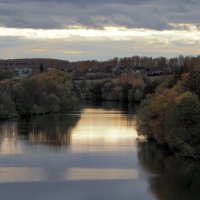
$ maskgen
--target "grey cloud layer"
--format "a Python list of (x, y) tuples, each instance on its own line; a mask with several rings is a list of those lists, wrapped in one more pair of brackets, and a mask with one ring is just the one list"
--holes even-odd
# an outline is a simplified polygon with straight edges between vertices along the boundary
[(125, 26), (133, 28), (148, 28), (160, 30), (171, 28), (169, 23), (192, 23), (196, 24), (199, 23), (200, 15), (200, 0), (124, 0), (8, 0), (0, 0), (0, 26), (27, 28), (42, 28), (46, 29), (63, 28), (70, 25), (82, 25), (96, 28), (113, 25), (121, 26)]

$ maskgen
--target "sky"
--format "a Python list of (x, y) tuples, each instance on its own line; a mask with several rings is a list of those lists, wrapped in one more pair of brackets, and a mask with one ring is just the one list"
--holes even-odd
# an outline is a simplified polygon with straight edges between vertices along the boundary
[(106, 60), (115, 57), (120, 57), (137, 55), (154, 57), (161, 56), (172, 57), (180, 55), (200, 55), (200, 0), (0, 0), (0, 59), (21, 58), (54, 58), (72, 61), (92, 59), (99, 60)]

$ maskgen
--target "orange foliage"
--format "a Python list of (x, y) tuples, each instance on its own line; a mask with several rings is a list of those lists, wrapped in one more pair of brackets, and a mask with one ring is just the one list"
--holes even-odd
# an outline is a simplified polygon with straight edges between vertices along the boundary
[(125, 73), (124, 73), (119, 77), (118, 77), (117, 81), (120, 83), (128, 83), (135, 87), (143, 87), (145, 83), (144, 84), (144, 80), (141, 74), (142, 73), (127, 72)]

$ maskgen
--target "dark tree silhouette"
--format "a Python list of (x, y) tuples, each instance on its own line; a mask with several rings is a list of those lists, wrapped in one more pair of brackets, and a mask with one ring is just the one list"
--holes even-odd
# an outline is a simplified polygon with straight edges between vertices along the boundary
[(39, 69), (41, 74), (42, 73), (44, 72), (44, 66), (45, 65), (41, 64)]

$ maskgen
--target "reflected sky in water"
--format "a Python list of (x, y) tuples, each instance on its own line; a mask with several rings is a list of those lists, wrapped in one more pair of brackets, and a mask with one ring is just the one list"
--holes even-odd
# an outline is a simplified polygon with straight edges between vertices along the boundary
[(137, 179), (138, 177), (138, 175), (137, 170), (129, 169), (118, 169), (112, 168), (108, 169), (88, 168), (74, 168), (66, 170), (66, 175), (65, 173), (66, 180), (72, 180), (74, 181), (79, 180), (77, 181), (90, 180), (122, 180)]
[(137, 136), (135, 119), (132, 114), (128, 114), (123, 111), (117, 110), (109, 110), (97, 108), (86, 108), (80, 111), (63, 115), (56, 114), (55, 115), (35, 117), (31, 119), (26, 120), (10, 121), (1, 123), (0, 148), (1, 154), (20, 154), (32, 151), (47, 150), (51, 150), (57, 147), (57, 150), (66, 150), (74, 152), (88, 152), (111, 151), (119, 152), (121, 151), (125, 151), (130, 148), (135, 150), (135, 140)]
[(26, 182), (39, 182), (44, 180), (44, 174), (45, 174), (43, 169), (37, 168), (28, 168), (22, 167), (18, 168), (12, 167), (1, 167), (0, 170), (0, 183), (9, 183)]
[(0, 123), (0, 195), (6, 199), (37, 199), (58, 200), (67, 199), (80, 200), (85, 199), (90, 200), (97, 199), (131, 199), (136, 196), (140, 199), (154, 199), (152, 195), (148, 191), (147, 183), (145, 179), (140, 177), (140, 171), (138, 167), (136, 135), (136, 116), (134, 109), (132, 113), (128, 113), (126, 108), (118, 104), (103, 104), (105, 105), (88, 106), (78, 111), (71, 112), (67, 114), (59, 114), (35, 117), (25, 120), (12, 120)]
[[(183, 161), (179, 162), (173, 158), (165, 160), (157, 150), (140, 145), (136, 140), (137, 134), (136, 129), (137, 109), (126, 104), (113, 104), (105, 103), (101, 105), (88, 105), (83, 109), (71, 112), (67, 114), (58, 114), (34, 117), (30, 119), (4, 121), (0, 123), (0, 195), (2, 199), (11, 200), (58, 200), (95, 200), (129, 200), (136, 199), (138, 200), (175, 199), (169, 196), (170, 190), (179, 191), (183, 190), (182, 185), (178, 188), (179, 180), (171, 180), (176, 172), (169, 169), (174, 169), (173, 162), (181, 169), (185, 167)], [(195, 183), (191, 182), (188, 176), (194, 173), (197, 178), (198, 175), (195, 164), (188, 168), (187, 175), (185, 178), (183, 171), (178, 174), (178, 178), (182, 177), (183, 187), (191, 185), (193, 193), (198, 197), (195, 188), (199, 179)], [(187, 193), (184, 199), (190, 199), (192, 193)], [(176, 192), (176, 199), (179, 199), (181, 192)], [(164, 182), (168, 182), (171, 186), (166, 188)], [(164, 176), (166, 173), (171, 175)], [(191, 192), (190, 187), (187, 191)], [(166, 169), (162, 168), (166, 165)]]
[(135, 120), (129, 120), (129, 115), (119, 111), (107, 111), (103, 109), (95, 109), (90, 108), (83, 110), (81, 118), (77, 124), (72, 131), (71, 140), (71, 147), (73, 152), (84, 152), (82, 151), (89, 152), (109, 151), (116, 152), (125, 151), (129, 149), (135, 149), (135, 140), (137, 136), (136, 128), (136, 124)]

